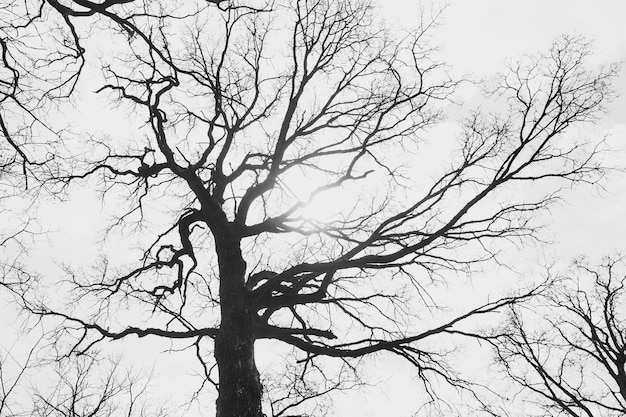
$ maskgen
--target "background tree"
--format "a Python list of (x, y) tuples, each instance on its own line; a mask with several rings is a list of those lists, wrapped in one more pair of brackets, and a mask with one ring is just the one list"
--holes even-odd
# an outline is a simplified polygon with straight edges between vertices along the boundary
[(24, 383), (23, 378), (26, 371), (31, 365), (31, 361), (36, 345), (27, 354), (25, 359), (20, 363), (16, 363), (17, 367), (15, 367), (16, 371), (12, 372), (6, 368), (10, 368), (8, 362), (16, 362), (9, 351), (2, 351), (2, 356), (0, 356), (0, 414), (8, 416), (18, 416), (22, 413), (15, 410), (14, 400), (15, 394), (19, 389), (20, 384)]
[[(25, 308), (36, 315), (60, 319), (59, 340), (73, 339), (71, 353), (86, 353), (101, 341), (150, 336), (186, 341), (195, 350), (206, 379), (218, 388), (217, 416), (262, 416), (262, 387), (254, 352), (256, 340), (275, 340), (295, 350), (302, 375), (335, 357), (338, 369), (354, 369), (354, 359), (378, 353), (396, 354), (415, 366), (430, 395), (432, 378), (442, 378), (455, 386), (468, 387), (446, 363), (446, 350), (437, 350), (432, 341), (440, 336), (471, 336), (462, 325), (533, 295), (535, 290), (474, 306), (436, 323), (417, 319), (425, 306), (443, 307), (440, 300), (429, 301), (428, 285), (451, 272), (467, 272), (497, 255), (499, 242), (535, 235), (539, 223), (532, 220), (554, 200), (556, 185), (545, 195), (523, 199), (515, 185), (556, 178), (564, 183), (597, 180), (601, 174), (594, 149), (564, 134), (574, 124), (593, 121), (609, 92), (614, 66), (590, 73), (584, 65), (590, 47), (580, 39), (561, 38), (545, 56), (529, 57), (509, 67), (492, 97), (506, 109), (501, 115), (474, 113), (464, 122), (456, 144), (442, 143), (452, 149), (445, 169), (432, 167), (432, 157), (421, 150), (427, 128), (442, 119), (441, 106), (459, 85), (436, 60), (428, 36), (432, 23), (425, 20), (414, 32), (396, 39), (376, 22), (371, 4), (360, 1), (303, 1), (220, 5), (220, 9), (203, 2), (74, 1), (65, 3), (50, 1), (8, 5), (3, 10), (3, 71), (10, 76), (4, 85), (3, 132), (27, 178), (36, 178), (46, 191), (63, 198), (80, 186), (100, 190), (103, 204), (113, 217), (103, 236), (103, 253), (114, 242), (128, 253), (121, 257), (110, 250), (91, 271), (65, 267), (66, 283), (45, 289), (64, 296), (40, 298), (32, 288), (19, 293)], [(101, 133), (86, 124), (81, 134), (57, 126), (55, 105), (76, 100), (87, 88), (130, 114), (127, 130)], [(342, 205), (340, 214), (319, 217), (309, 209), (317, 202)], [(327, 199), (333, 190), (348, 195), (340, 201)], [(21, 279), (33, 281), (36, 274), (14, 271)], [(295, 398), (315, 398), (317, 394), (300, 392)], [(350, 194), (361, 183), (364, 191)]]
[(570, 271), (556, 282), (549, 290), (526, 305), (521, 305), (511, 309), (509, 321), (495, 339), (496, 358), (504, 373), (524, 389), (521, 396), (526, 401), (537, 406), (539, 410), (536, 415), (585, 417), (620, 416), (626, 414), (626, 324), (624, 320), (625, 282), (623, 258), (607, 258), (598, 267), (591, 267), (585, 260), (577, 260)]
[(131, 371), (118, 369), (119, 361), (99, 359), (93, 356), (82, 355), (74, 358), (66, 358), (55, 363), (53, 380), (59, 381), (53, 390), (45, 390), (39, 389), (34, 393), (33, 408), (29, 415), (35, 416), (84, 417), (109, 417), (121, 415), (132, 417), (163, 416), (177, 415), (175, 411), (162, 405), (148, 394), (148, 384)]
[(46, 350), (42, 343), (45, 338), (41, 338), (24, 354), (16, 349), (28, 341), (24, 340), (16, 342), (11, 349), (2, 349), (0, 359), (0, 415), (8, 417), (110, 417), (123, 415), (131, 417), (178, 415), (170, 409), (167, 409), (158, 401), (148, 395), (148, 385), (149, 377), (143, 379), (137, 371), (119, 369), (121, 361), (117, 360), (100, 358), (93, 354), (60, 358), (54, 360), (42, 359), (42, 353)]

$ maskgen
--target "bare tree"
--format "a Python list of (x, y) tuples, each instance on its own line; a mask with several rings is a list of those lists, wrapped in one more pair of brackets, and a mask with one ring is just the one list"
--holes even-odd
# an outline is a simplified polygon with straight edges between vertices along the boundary
[(16, 360), (11, 354), (10, 350), (3, 350), (0, 359), (0, 414), (4, 416), (13, 416), (26, 415), (15, 409), (21, 407), (18, 401), (14, 399), (21, 385), (25, 383), (24, 376), (27, 370), (32, 364), (33, 354), (37, 347), (35, 344), (29, 351), (26, 356), (21, 362)]
[(50, 390), (39, 389), (34, 392), (33, 399), (33, 409), (29, 415), (41, 417), (55, 416), (62, 417), (101, 417), (126, 416), (130, 417), (165, 416), (176, 415), (173, 411), (165, 408), (147, 394), (148, 382), (143, 381), (139, 376), (131, 371), (119, 369), (119, 361), (100, 359), (94, 356), (82, 355), (77, 357), (65, 358), (54, 363), (54, 389)]
[(137, 373), (119, 369), (119, 361), (99, 358), (93, 355), (86, 355), (62, 358), (52, 361), (43, 361), (37, 357), (42, 348), (37, 342), (20, 362), (8, 349), (0, 358), (0, 412), (2, 416), (9, 417), (29, 416), (34, 417), (111, 417), (124, 415), (130, 417), (175, 415), (147, 395), (148, 383)]
[(526, 394), (531, 393), (524, 399), (538, 406), (538, 415), (586, 417), (621, 416), (626, 413), (626, 324), (623, 312), (625, 299), (625, 281), (624, 260), (620, 258), (607, 258), (599, 267), (590, 267), (586, 261), (577, 259), (571, 271), (546, 292), (529, 304), (511, 309), (508, 325), (501, 329), (494, 345), (501, 368), (511, 379), (524, 388)]
[[(258, 3), (199, 2), (47, 1), (11, 5), (4, 8), (3, 70), (12, 76), (3, 95), (23, 118), (4, 122), (4, 135), (17, 156), (47, 190), (58, 195), (82, 184), (100, 190), (103, 203), (115, 204), (115, 216), (103, 240), (140, 248), (139, 262), (130, 266), (105, 258), (90, 272), (67, 269), (66, 278), (72, 289), (71, 306), (38, 299), (31, 290), (21, 295), (25, 307), (35, 315), (61, 317), (68, 334), (79, 332), (71, 350), (82, 354), (101, 341), (150, 336), (186, 341), (195, 350), (207, 381), (218, 389), (217, 416), (261, 417), (263, 388), (255, 360), (255, 342), (266, 338), (292, 347), (304, 372), (332, 357), (348, 368), (360, 357), (380, 353), (398, 355), (415, 366), (428, 391), (433, 377), (465, 387), (431, 341), (441, 335), (467, 337), (462, 324), (534, 295), (535, 290), (479, 305), (437, 323), (416, 319), (423, 308), (444, 302), (429, 300), (428, 285), (449, 271), (466, 272), (496, 256), (496, 242), (534, 236), (540, 223), (533, 220), (557, 197), (553, 193), (564, 183), (596, 180), (603, 174), (595, 159), (596, 150), (565, 135), (570, 126), (594, 120), (609, 92), (614, 66), (591, 72), (584, 67), (590, 48), (583, 40), (564, 37), (544, 56), (526, 58), (511, 66), (491, 98), (504, 104), (502, 115), (473, 114), (463, 123), (457, 145), (444, 169), (433, 167), (420, 146), (430, 126), (442, 119), (442, 107), (459, 83), (449, 78), (445, 66), (436, 62), (429, 37), (432, 22), (425, 21), (412, 33), (397, 39), (377, 24), (372, 6), (366, 1), (329, 0)], [(53, 125), (48, 104), (78, 97), (82, 83), (133, 116), (134, 132), (72, 134)], [(344, 193), (361, 184), (369, 191), (349, 201), (339, 215), (324, 220), (306, 210), (334, 189)], [(549, 194), (524, 200), (513, 187), (546, 179)], [(317, 396), (304, 390), (283, 405), (295, 413), (300, 400)], [(22, 6), (19, 23), (6, 18)], [(427, 166), (416, 179), (409, 176), (420, 164)], [(102, 70), (86, 75), (87, 63)], [(49, 46), (43, 55), (36, 42)], [(98, 47), (99, 57), (87, 52)]]

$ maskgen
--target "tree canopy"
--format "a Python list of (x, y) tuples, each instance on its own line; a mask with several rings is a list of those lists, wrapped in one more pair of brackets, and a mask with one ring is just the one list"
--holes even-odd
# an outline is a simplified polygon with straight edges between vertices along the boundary
[(555, 283), (546, 292), (526, 303), (510, 309), (507, 324), (494, 332), (491, 339), (501, 371), (513, 382), (524, 389), (522, 399), (536, 407), (532, 415), (569, 416), (576, 417), (617, 416), (626, 414), (626, 331), (623, 312), (624, 304), (624, 259), (615, 257), (607, 257), (599, 266), (592, 266), (586, 259), (577, 259), (567, 273), (557, 275)]
[[(438, 378), (461, 388), (471, 388), (446, 362), (446, 352), (430, 343), (440, 337), (475, 337), (472, 320), (533, 297), (541, 286), (478, 304), (439, 321), (419, 319), (420, 310), (444, 301), (429, 299), (429, 285), (453, 272), (468, 272), (495, 259), (503, 242), (534, 237), (541, 223), (536, 217), (558, 198), (559, 186), (596, 181), (602, 174), (596, 141), (587, 144), (566, 133), (575, 125), (594, 121), (611, 92), (614, 65), (594, 70), (585, 67), (591, 48), (583, 39), (563, 36), (547, 52), (511, 63), (487, 97), (503, 110), (493, 114), (475, 110), (462, 122), (455, 139), (431, 137), (431, 128), (445, 116), (443, 110), (462, 81), (451, 78), (444, 63), (438, 62), (430, 35), (434, 22), (425, 18), (412, 32), (398, 36), (377, 21), (375, 8), (366, 1), (340, 0), (253, 2), (103, 0), (12, 2), (1, 9), (2, 72), (0, 122), (4, 139), (3, 179), (9, 190), (29, 189), (40, 198), (64, 198), (82, 188), (98, 192), (108, 222), (102, 233), (101, 258), (89, 270), (64, 266), (64, 283), (51, 287), (37, 268), (10, 267), (3, 282), (31, 314), (58, 322), (57, 343), (71, 353), (86, 354), (105, 341), (137, 336), (183, 340), (195, 352), (207, 386), (217, 388), (217, 417), (304, 414), (306, 401), (342, 386), (358, 358), (379, 353), (397, 355), (415, 367), (432, 397), (431, 381)], [(263, 384), (255, 363), (255, 341), (271, 340), (294, 349), (289, 364), (297, 369), (281, 397), (263, 399), (272, 383)], [(530, 197), (516, 191), (526, 183), (545, 183), (546, 193)], [(426, 144), (449, 148), (444, 165), (437, 165)], [(340, 364), (336, 383), (321, 370), (330, 357)], [(109, 106), (117, 122), (103, 126), (95, 118)], [(325, 205), (338, 207), (329, 214), (314, 213)], [(45, 298), (38, 287), (57, 295)], [(308, 377), (326, 384), (304, 383)], [(85, 100), (91, 90), (97, 99)]]

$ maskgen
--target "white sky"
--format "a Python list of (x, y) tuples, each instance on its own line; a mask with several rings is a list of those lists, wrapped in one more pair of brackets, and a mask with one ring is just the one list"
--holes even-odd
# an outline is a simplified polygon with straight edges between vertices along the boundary
[[(433, 40), (440, 46), (440, 53), (457, 74), (468, 73), (480, 78), (488, 78), (503, 70), (504, 59), (522, 54), (546, 51), (557, 36), (564, 34), (583, 35), (593, 41), (597, 53), (593, 60), (599, 64), (626, 60), (626, 26), (623, 19), (626, 14), (626, 2), (620, 0), (591, 2), (583, 0), (529, 0), (521, 1), (499, 0), (450, 0)], [(626, 252), (626, 175), (617, 171), (609, 176), (604, 184), (606, 192), (586, 186), (566, 191), (563, 205), (553, 208), (548, 233), (556, 243), (545, 252), (548, 259), (567, 265), (573, 256), (585, 255), (595, 259), (619, 251)], [(412, 380), (412, 371), (403, 363), (395, 360), (384, 363), (377, 360), (378, 369), (391, 368), (384, 378), (392, 378), (377, 391), (365, 392), (342, 398), (336, 416), (359, 415), (366, 417), (393, 415), (408, 416), (417, 411), (420, 402)], [(607, 156), (607, 162), (621, 168), (626, 168), (626, 120), (626, 67), (614, 84), (619, 96), (609, 107), (607, 117), (592, 131), (599, 135), (608, 134), (610, 144), (623, 152)], [(419, 5), (417, 1), (405, 0), (385, 0), (382, 7), (383, 14), (389, 23), (397, 23), (407, 28), (419, 18)], [(518, 260), (525, 259), (534, 264), (541, 258), (532, 248), (518, 255)], [(466, 110), (472, 108), (472, 96), (464, 97)], [(445, 2), (432, 2), (431, 8), (436, 9)]]
[[(593, 63), (598, 65), (626, 60), (626, 26), (623, 19), (626, 14), (626, 2), (620, 0), (591, 2), (583, 0), (529, 0), (523, 1), (489, 0), (452, 0), (448, 2), (433, 2), (431, 8), (436, 9), (442, 4), (448, 4), (434, 40), (441, 45), (441, 54), (457, 73), (468, 72), (480, 78), (487, 78), (502, 70), (504, 59), (522, 54), (546, 51), (556, 37), (563, 34), (579, 34), (593, 41), (596, 51)], [(579, 252), (597, 256), (605, 252), (618, 250), (626, 231), (626, 221), (622, 218), (626, 212), (626, 182), (622, 173), (615, 173), (607, 178), (605, 193), (586, 188), (568, 192), (566, 204), (553, 212), (553, 231), (568, 256)], [(615, 89), (620, 96), (608, 106), (608, 115), (593, 131), (598, 135), (607, 134), (612, 147), (626, 151), (626, 66), (615, 81)], [(407, 26), (418, 17), (418, 2), (407, 0), (387, 0), (382, 7), (387, 20)], [(606, 162), (626, 169), (626, 153), (609, 155)], [(471, 97), (465, 97), (466, 109), (472, 108)]]
[[(526, 53), (545, 51), (555, 37), (565, 33), (573, 33), (585, 36), (595, 41), (598, 63), (626, 60), (626, 1), (550, 0), (511, 1), (507, 0), (451, 0), (441, 19), (441, 24), (433, 39), (440, 45), (442, 57), (451, 65), (457, 74), (470, 73), (478, 77), (488, 77), (503, 69), (504, 58)], [(565, 205), (554, 209), (551, 230), (557, 243), (548, 255), (566, 261), (573, 256), (584, 253), (596, 257), (619, 250), (626, 251), (623, 245), (626, 234), (626, 181), (623, 174), (616, 173), (606, 180), (604, 194), (588, 188), (568, 191)], [(392, 378), (377, 390), (337, 397), (335, 412), (336, 416), (408, 416), (419, 407), (419, 399), (410, 400), (415, 387), (409, 384), (412, 372), (403, 362), (377, 360), (374, 367), (393, 369), (393, 375), (383, 374), (382, 379)], [(608, 117), (594, 130), (599, 134), (608, 133), (611, 144), (624, 150), (621, 158), (618, 154), (612, 155), (614, 163), (626, 168), (626, 135), (626, 69), (616, 83), (616, 88), (623, 96), (610, 105)], [(414, 0), (379, 0), (382, 4), (381, 12), (388, 22), (410, 28), (419, 18), (419, 3)], [(86, 207), (70, 208), (70, 222), (88, 224), (88, 219), (80, 216)], [(93, 237), (82, 227), (76, 230), (76, 236), (65, 236), (65, 242), (80, 242), (82, 237), (88, 241)], [(472, 107), (472, 96), (465, 97), (467, 110)], [(440, 3), (434, 2), (425, 9), (436, 9)], [(176, 373), (176, 364), (172, 364), (170, 377)], [(59, 255), (67, 248), (57, 247)], [(528, 253), (529, 261), (535, 254)], [(0, 326), (9, 324), (0, 322)]]

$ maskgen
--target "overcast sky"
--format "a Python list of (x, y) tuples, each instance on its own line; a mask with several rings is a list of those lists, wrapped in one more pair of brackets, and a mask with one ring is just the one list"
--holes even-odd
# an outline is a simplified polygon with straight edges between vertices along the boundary
[[(503, 70), (504, 58), (547, 50), (554, 39), (561, 34), (579, 34), (595, 42), (597, 64), (626, 60), (626, 1), (550, 0), (509, 1), (505, 0), (451, 0), (440, 19), (441, 25), (434, 34), (433, 40), (440, 46), (441, 57), (449, 63), (457, 74), (469, 73), (478, 78), (488, 78)], [(625, 252), (624, 239), (626, 235), (626, 181), (623, 174), (614, 173), (604, 183), (606, 191), (602, 192), (595, 188), (582, 188), (565, 193), (566, 202), (553, 210), (550, 231), (557, 242), (549, 255), (564, 260), (583, 253), (595, 257), (621, 250)], [(386, 374), (381, 377), (384, 381), (378, 390), (356, 393), (338, 398), (335, 416), (408, 416), (419, 408), (419, 400), (410, 398), (415, 387), (409, 384), (413, 372), (398, 360), (386, 361), (375, 361), (375, 366), (395, 369), (394, 381), (385, 381), (392, 376)], [(608, 161), (624, 168), (626, 157), (626, 69), (622, 71), (614, 86), (622, 96), (613, 102), (605, 119), (589, 132), (600, 135), (607, 134), (612, 145), (624, 151), (609, 156)], [(419, 3), (415, 0), (380, 0), (382, 14), (389, 23), (407, 28), (414, 26), (419, 19)], [(69, 209), (68, 221), (75, 224), (80, 221), (80, 214), (85, 212), (84, 207), (76, 207), (74, 215)], [(444, 2), (422, 3), (425, 10), (438, 10)], [(471, 95), (466, 98), (464, 108), (470, 109), (476, 103)], [(67, 243), (82, 241), (66, 235)], [(173, 376), (178, 365), (173, 363), (171, 369)], [(62, 246), (58, 246), (59, 253), (66, 252)], [(87, 231), (75, 230), (78, 235)], [(134, 353), (141, 350), (129, 349)]]
[[(546, 51), (555, 38), (563, 34), (573, 34), (586, 37), (594, 42), (596, 54), (591, 62), (595, 65), (626, 60), (626, 1), (542, 0), (509, 1), (505, 0), (452, 0), (448, 2), (422, 2), (426, 10), (435, 10), (447, 4), (434, 39), (439, 46), (442, 57), (451, 65), (457, 74), (469, 73), (478, 78), (488, 78), (503, 70), (506, 58)], [(564, 192), (564, 203), (553, 209), (546, 233), (556, 242), (540, 257), (532, 248), (522, 254), (531, 263), (544, 256), (564, 266), (575, 256), (585, 255), (594, 259), (620, 251), (626, 254), (626, 175), (614, 171), (604, 182), (605, 191), (592, 187), (582, 187)], [(375, 396), (370, 391), (341, 399), (336, 415), (388, 416), (407, 416), (418, 409), (420, 403), (416, 393), (411, 370), (400, 361), (376, 362), (378, 368), (392, 367), (393, 372), (384, 375), (385, 380)], [(608, 115), (595, 127), (589, 127), (591, 135), (608, 135), (608, 143), (619, 151), (607, 156), (607, 163), (619, 168), (626, 168), (626, 120), (626, 67), (615, 81), (615, 89), (620, 96), (608, 108)], [(408, 28), (418, 20), (420, 6), (416, 0), (388, 0), (381, 3), (383, 14), (388, 22)], [(469, 109), (477, 103), (469, 96), (462, 107)]]
[[(447, 3), (435, 41), (440, 44), (442, 57), (459, 73), (467, 72), (481, 78), (487, 78), (502, 70), (506, 57), (514, 58), (522, 54), (546, 51), (554, 39), (563, 34), (581, 35), (594, 42), (596, 53), (591, 63), (598, 65), (626, 60), (626, 26), (623, 19), (626, 14), (626, 2), (619, 0), (589, 2), (584, 0), (531, 0), (519, 1), (485, 0), (452, 0), (448, 2), (422, 2), (425, 8), (436, 10)], [(583, 188), (566, 193), (566, 203), (554, 212), (552, 230), (560, 244), (561, 256), (573, 256), (584, 253), (594, 257), (619, 250), (626, 235), (626, 176), (617, 172), (607, 177), (605, 193), (595, 189)], [(608, 141), (612, 147), (624, 151), (607, 156), (607, 163), (624, 169), (626, 158), (626, 67), (623, 67), (614, 85), (619, 97), (608, 106), (608, 114), (591, 133), (597, 135), (609, 134)], [(409, 27), (419, 14), (418, 2), (409, 0), (390, 0), (384, 2), (382, 8), (388, 21)], [(470, 109), (473, 104), (470, 96), (464, 105)]]

